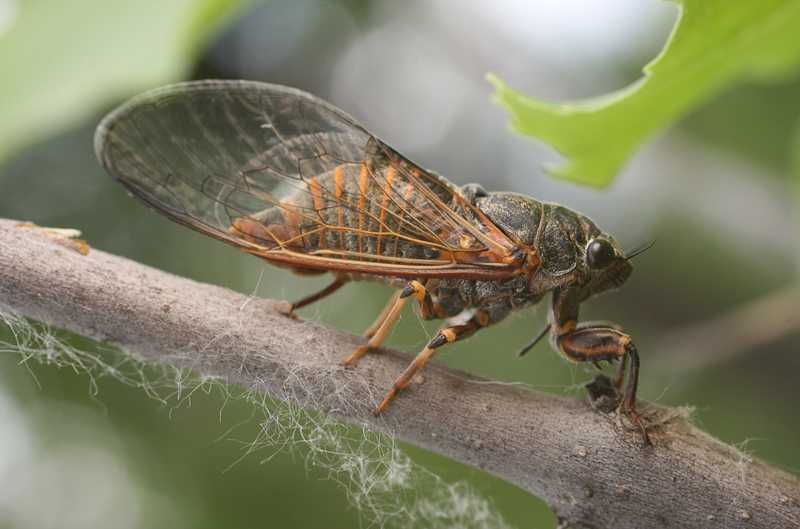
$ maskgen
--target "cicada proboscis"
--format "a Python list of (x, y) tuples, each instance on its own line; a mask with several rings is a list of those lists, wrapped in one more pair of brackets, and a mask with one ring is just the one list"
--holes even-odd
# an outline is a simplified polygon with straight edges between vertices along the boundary
[(579, 303), (598, 293), (622, 285), (633, 268), (617, 242), (586, 217), (567, 208), (514, 193), (486, 191), (476, 184), (459, 187), (410, 161), (370, 133), (345, 112), (305, 92), (281, 86), (247, 81), (198, 81), (167, 86), (139, 95), (107, 116), (98, 127), (95, 139), (96, 154), (104, 167), (134, 195), (173, 220), (278, 265), (304, 274), (333, 273), (334, 281), (325, 289), (293, 304), (297, 309), (330, 294), (351, 280), (376, 279), (397, 289), (384, 311), (366, 333), (367, 342), (343, 360), (348, 366), (384, 341), (409, 298), (417, 301), (423, 319), (447, 319), (466, 313), (460, 324), (446, 324), (401, 374), (375, 411), (380, 413), (442, 346), (462, 339), (505, 318), (511, 312), (539, 301), (548, 293), (553, 294), (548, 326), (553, 347), (572, 362), (619, 362), (615, 385), (622, 394), (620, 408), (647, 435), (635, 407), (639, 364), (638, 352), (630, 337), (612, 324), (578, 323)]

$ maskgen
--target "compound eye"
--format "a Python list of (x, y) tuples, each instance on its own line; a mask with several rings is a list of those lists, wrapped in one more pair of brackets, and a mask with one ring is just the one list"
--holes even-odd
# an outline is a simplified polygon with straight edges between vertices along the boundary
[(593, 239), (588, 243), (586, 250), (586, 261), (589, 267), (593, 269), (602, 269), (610, 265), (615, 258), (615, 250), (609, 241), (604, 239)]

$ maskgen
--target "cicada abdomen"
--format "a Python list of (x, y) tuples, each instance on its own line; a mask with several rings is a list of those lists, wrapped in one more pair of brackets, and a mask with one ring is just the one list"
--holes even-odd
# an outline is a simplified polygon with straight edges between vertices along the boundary
[[(440, 203), (456, 209), (459, 204), (453, 204), (454, 190), (445, 180), (431, 182), (430, 175), (423, 185), (417, 168), (382, 162), (386, 157), (376, 154), (358, 163), (342, 163), (329, 170), (321, 164), (307, 166), (307, 170), (314, 175), (296, 181), (294, 190), (278, 201), (272, 195), (263, 197), (276, 205), (260, 212), (235, 219), (231, 229), (254, 243), (273, 249), (279, 248), (319, 256), (342, 258), (347, 260), (430, 265), (435, 263), (446, 265), (454, 261), (453, 249), (457, 248), (464, 252), (480, 253), (486, 247), (479, 240), (462, 230), (453, 230), (446, 217), (442, 217)], [(243, 171), (245, 179), (260, 171), (275, 169), (256, 168)]]

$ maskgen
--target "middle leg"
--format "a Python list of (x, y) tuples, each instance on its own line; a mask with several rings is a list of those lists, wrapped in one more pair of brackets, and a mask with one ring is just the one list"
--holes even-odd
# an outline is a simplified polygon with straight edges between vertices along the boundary
[(401, 295), (401, 290), (396, 290), (391, 297), (376, 319), (365, 331), (363, 335), (365, 338), (369, 339), (373, 337), (377, 331), (383, 324), (392, 311), (392, 309)]
[(431, 298), (425, 287), (419, 282), (415, 280), (409, 282), (404, 288), (393, 296), (389, 303), (375, 322), (367, 331), (368, 342), (355, 350), (343, 361), (343, 365), (350, 365), (354, 363), (372, 349), (377, 348), (389, 334), (396, 323), (405, 304), (409, 298), (414, 298), (424, 307), (426, 303), (430, 303)]
[(470, 336), (480, 329), (487, 326), (491, 323), (488, 313), (479, 309), (464, 325), (452, 325), (442, 328), (437, 334), (415, 358), (404, 371), (395, 381), (392, 387), (375, 410), (376, 415), (384, 411), (401, 390), (408, 386), (416, 373), (429, 361), (439, 348)]

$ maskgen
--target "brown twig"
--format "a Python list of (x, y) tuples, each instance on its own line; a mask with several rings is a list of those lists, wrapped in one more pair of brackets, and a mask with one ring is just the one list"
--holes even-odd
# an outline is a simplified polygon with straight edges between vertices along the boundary
[[(486, 381), (435, 365), (380, 418), (371, 417), (371, 387), (379, 396), (406, 364), (409, 356), (388, 350), (367, 356), (353, 371), (337, 365), (343, 355), (361, 342), (358, 338), (317, 323), (288, 318), (280, 313), (279, 302), (249, 298), (225, 289), (184, 279), (94, 249), (85, 257), (35, 230), (17, 229), (14, 221), (0, 221), (0, 307), (95, 339), (112, 343), (150, 360), (174, 364), (272, 395), (292, 394), (298, 401), (341, 419), (393, 434), (404, 440), (490, 472), (546, 500), (561, 521), (575, 528), (759, 528), (800, 527), (800, 479), (743, 455), (690, 425), (679, 410), (643, 407), (651, 423), (652, 447), (643, 448), (638, 431), (629, 431), (612, 415), (604, 415), (579, 401)], [(341, 406), (346, 402), (364, 403), (357, 406)], [(356, 375), (364, 384), (351, 384)]]

